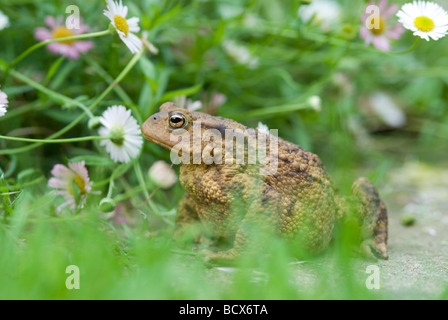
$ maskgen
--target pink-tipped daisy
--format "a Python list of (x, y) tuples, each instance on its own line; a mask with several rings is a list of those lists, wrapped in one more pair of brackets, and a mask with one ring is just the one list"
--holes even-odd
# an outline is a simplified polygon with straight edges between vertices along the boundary
[[(57, 189), (57, 194), (61, 195), (65, 198), (66, 202), (61, 205), (56, 209), (59, 213), (63, 207), (68, 206), (74, 211), (77, 207), (83, 207), (88, 193), (92, 192), (92, 186), (93, 182), (90, 181), (84, 161), (80, 162), (72, 163), (68, 163), (68, 167), (61, 164), (56, 164), (53, 168), (51, 172), (53, 176), (48, 183), (49, 187)], [(78, 189), (76, 191), (72, 188)]]
[[(403, 27), (399, 24), (392, 21), (392, 17), (398, 10), (398, 6), (394, 4), (389, 5), (387, 0), (380, 0), (378, 4), (371, 2), (367, 3), (365, 12), (361, 18), (361, 22), (360, 37), (364, 39), (366, 45), (373, 44), (378, 49), (384, 51), (390, 51), (391, 47), (390, 40), (397, 40), (400, 38), (404, 31)], [(379, 9), (379, 15), (377, 16), (367, 13), (367, 9), (373, 6)]]
[(0, 117), (4, 116), (6, 114), (7, 110), (6, 107), (7, 109), (8, 100), (7, 96), (4, 92), (0, 90)]
[(110, 19), (111, 24), (117, 32), (121, 40), (122, 40), (132, 53), (138, 53), (142, 49), (143, 45), (142, 41), (135, 35), (133, 33), (141, 31), (139, 25), (138, 27), (139, 18), (135, 17), (127, 19), (126, 18), (128, 11), (128, 7), (122, 4), (122, 0), (118, 2), (111, 0), (107, 0), (107, 10), (104, 10), (104, 15)]
[[(37, 28), (35, 31), (35, 35), (36, 39), (43, 41), (73, 36), (85, 33), (90, 28), (86, 25), (81, 23), (80, 24), (78, 29), (70, 29), (63, 25), (62, 17), (55, 18), (47, 15), (45, 22), (50, 29), (42, 28)], [(54, 42), (47, 45), (48, 50), (54, 53), (65, 56), (70, 59), (79, 59), (80, 53), (84, 53), (90, 50), (93, 46), (93, 42), (89, 41), (71, 40), (59, 42)]]

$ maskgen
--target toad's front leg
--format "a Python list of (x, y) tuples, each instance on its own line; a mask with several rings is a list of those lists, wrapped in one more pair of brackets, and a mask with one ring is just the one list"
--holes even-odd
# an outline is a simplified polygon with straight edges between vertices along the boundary
[(269, 241), (269, 237), (274, 235), (274, 227), (275, 223), (271, 220), (272, 216), (266, 209), (262, 207), (259, 201), (255, 201), (246, 209), (247, 212), (243, 219), (238, 223), (238, 227), (234, 235), (233, 245), (231, 249), (220, 251), (203, 250), (199, 253), (207, 264), (230, 265), (234, 263), (241, 258), (249, 258), (259, 256), (267, 244), (265, 241)]
[(198, 243), (202, 235), (201, 224), (197, 213), (195, 204), (192, 198), (186, 193), (183, 198), (180, 200), (177, 213), (174, 233), (172, 238), (175, 240), (180, 240), (185, 237), (192, 237)]

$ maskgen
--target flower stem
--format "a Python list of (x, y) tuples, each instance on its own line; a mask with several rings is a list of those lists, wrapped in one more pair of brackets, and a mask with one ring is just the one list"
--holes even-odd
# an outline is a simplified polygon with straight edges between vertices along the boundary
[(119, 165), (121, 166), (116, 167), (114, 171), (113, 171), (109, 180), (109, 187), (107, 195), (107, 198), (112, 198), (113, 188), (114, 190), (115, 185), (114, 180), (128, 171), (132, 164), (132, 162), (128, 163), (126, 163)]
[(139, 53), (135, 54), (131, 60), (117, 77), (106, 89), (89, 107), (90, 111), (91, 110), (97, 106), (119, 83), (128, 73), (139, 60), (142, 55), (143, 55), (144, 51), (144, 49), (142, 49)]
[(387, 52), (388, 54), (395, 55), (403, 55), (409, 53), (414, 50), (417, 46), (421, 39), (420, 37), (417, 37), (415, 41), (412, 46), (408, 49), (404, 51), (398, 52)]
[(243, 118), (251, 118), (271, 115), (274, 114), (283, 113), (287, 113), (296, 111), (301, 110), (311, 109), (311, 107), (309, 103), (303, 102), (301, 103), (283, 105), (265, 108), (251, 111), (238, 115), (238, 119)]
[[(94, 109), (113, 89), (128, 73), (138, 61), (143, 54), (145, 50), (141, 50), (137, 55), (136, 53), (131, 60), (117, 77), (106, 89), (88, 108), (90, 110)], [(24, 81), (27, 80), (29, 84), (33, 83), (34, 87), (39, 90), (47, 94), (50, 94), (55, 97), (72, 102), (75, 104), (79, 104), (79, 102), (57, 93), (46, 88), (38, 84), (17, 72), (12, 73), (13, 71), (11, 69), (11, 73), (15, 77)], [(70, 130), (78, 124), (86, 115), (86, 113), (83, 113), (70, 123), (66, 126), (55, 133), (48, 137), (48, 139), (53, 139), (58, 137), (64, 134)], [(0, 154), (15, 154), (28, 151), (36, 148), (41, 145), (40, 141), (32, 144), (25, 146), (17, 148), (0, 150)]]
[(154, 215), (160, 218), (169, 225), (173, 225), (173, 222), (165, 216), (159, 212), (159, 211), (151, 200), (151, 199), (154, 195), (156, 190), (158, 190), (159, 189), (154, 190), (151, 194), (149, 194), (145, 181), (145, 180), (142, 169), (140, 163), (136, 160), (134, 163), (134, 170), (138, 180), (139, 184), (143, 191), (146, 200), (143, 204), (147, 203), (150, 208), (150, 209)]
[(10, 70), (10, 73), (16, 78), (47, 95), (54, 100), (62, 104), (76, 106), (83, 110), (90, 118), (94, 117), (93, 113), (82, 103), (76, 100), (70, 98), (57, 92), (53, 91), (38, 83), (29, 78), (14, 70)]
[(109, 29), (106, 30), (98, 32), (76, 35), (68, 37), (57, 38), (51, 39), (37, 43), (26, 50), (21, 54), (10, 64), (9, 65), (5, 73), (5, 78), (8, 73), (9, 69), (13, 68), (13, 67), (31, 53), (41, 47), (50, 44), (50, 43), (59, 42), (89, 38), (99, 37), (110, 33)]
[[(15, 141), (39, 143), (64, 143), (79, 142), (83, 141), (100, 140), (105, 140), (110, 139), (110, 137), (94, 136), (90, 136), (74, 138), (60, 139), (33, 139), (29, 138), (13, 137), (0, 135), (0, 139), (7, 140)], [(0, 150), (0, 154), (4, 154), (4, 150)]]

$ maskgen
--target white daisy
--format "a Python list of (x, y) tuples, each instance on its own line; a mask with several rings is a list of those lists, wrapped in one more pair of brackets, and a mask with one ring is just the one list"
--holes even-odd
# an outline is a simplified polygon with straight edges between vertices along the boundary
[(333, 25), (339, 22), (341, 18), (342, 12), (341, 6), (336, 1), (328, 0), (313, 0), (310, 4), (306, 5), (301, 5), (299, 9), (298, 14), (305, 23), (311, 22), (320, 26), (320, 28), (326, 31), (330, 30)]
[(6, 110), (8, 102), (7, 95), (5, 93), (0, 90), (0, 117), (4, 116), (6, 114), (7, 110), (7, 108)]
[(140, 128), (137, 123), (136, 119), (132, 117), (130, 109), (129, 111), (123, 106), (112, 106), (105, 111), (100, 118), (100, 121), (103, 126), (99, 131), (99, 135), (105, 137), (111, 137), (107, 140), (101, 140), (100, 144), (106, 147), (106, 151), (110, 154), (111, 158), (116, 162), (129, 162), (131, 158), (135, 158), (139, 153), (143, 143), (143, 140), (140, 133)]
[(9, 26), (9, 20), (8, 16), (6, 16), (1, 10), (0, 12), (0, 30), (1, 30)]
[(177, 107), (186, 109), (188, 111), (193, 112), (198, 110), (202, 108), (202, 102), (198, 100), (196, 101), (190, 100), (192, 99), (187, 99), (185, 95), (181, 95), (183, 96), (176, 96), (173, 100), (174, 103)]
[(397, 14), (400, 23), (407, 29), (413, 31), (413, 34), (429, 41), (431, 37), (433, 40), (437, 40), (445, 36), (448, 30), (448, 14), (442, 7), (435, 3), (418, 0), (411, 3), (404, 4)]
[(268, 126), (262, 123), (263, 122), (258, 122), (258, 125), (256, 129), (258, 130), (258, 132), (265, 134), (269, 134), (269, 130)]
[(135, 17), (126, 20), (126, 16), (128, 12), (128, 7), (123, 5), (121, 0), (118, 2), (111, 0), (107, 0), (107, 10), (104, 10), (104, 15), (110, 19), (111, 23), (116, 30), (118, 34), (121, 39), (126, 45), (132, 53), (137, 53), (142, 49), (143, 45), (142, 41), (135, 35), (134, 36), (133, 32), (140, 32), (140, 27), (138, 26), (139, 18)]
[(242, 65), (247, 65), (249, 69), (254, 69), (258, 67), (259, 63), (258, 57), (254, 57), (246, 47), (242, 46), (231, 40), (225, 40), (222, 44), (224, 48), (228, 55), (232, 58), (238, 63)]
[(6, 113), (7, 112), (6, 107), (5, 105), (0, 105), (0, 117), (4, 116)]

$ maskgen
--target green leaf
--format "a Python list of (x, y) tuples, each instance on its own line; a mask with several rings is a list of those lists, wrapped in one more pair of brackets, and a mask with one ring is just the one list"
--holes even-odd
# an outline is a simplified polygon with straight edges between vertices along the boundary
[(153, 80), (157, 79), (156, 78), (156, 70), (154, 65), (150, 60), (143, 56), (142, 56), (139, 61), (139, 63), (140, 67), (146, 78)]
[(80, 187), (75, 180), (74, 178), (71, 182), (71, 188), (72, 194), (75, 200), (75, 202), (77, 205), (78, 207), (81, 203), (81, 198), (82, 192), (80, 188)]
[(53, 63), (50, 67), (48, 72), (46, 76), (45, 83), (47, 84), (51, 79), (58, 69), (61, 64), (65, 59), (65, 56), (62, 56)]
[(144, 83), (143, 88), (140, 93), (138, 104), (141, 111), (142, 111), (142, 115), (147, 116), (149, 116), (148, 111), (153, 101), (153, 92), (151, 87), (148, 82)]
[(180, 5), (178, 5), (176, 6), (168, 12), (163, 15), (156, 18), (153, 22), (153, 27), (157, 25), (161, 24), (174, 18), (177, 14), (181, 12), (182, 6)]
[(166, 93), (161, 97), (160, 101), (165, 101), (173, 99), (174, 97), (181, 96), (186, 95), (184, 96), (189, 96), (194, 94), (199, 91), (202, 88), (202, 84), (199, 84), (194, 86), (178, 90), (172, 91)]
[(1, 59), (0, 60), (0, 66), (5, 69), (8, 67), (8, 63), (5, 61)]
[(52, 82), (50, 86), (50, 89), (54, 90), (60, 87), (63, 83), (67, 77), (69, 77), (72, 72), (74, 68), (78, 66), (77, 61), (71, 60), (73, 61), (70, 61), (66, 64), (60, 69), (59, 70), (54, 77)]
[(9, 96), (13, 96), (19, 94), (20, 94), (34, 90), (33, 89), (31, 86), (27, 85), (22, 85), (20, 86), (13, 86), (5, 88), (1, 91), (3, 91)]
[[(79, 112), (72, 112), (65, 110), (46, 110), (41, 113), (49, 117), (62, 123), (68, 123), (72, 122), (75, 118), (79, 116)], [(66, 108), (70, 107), (69, 105), (65, 105)]]
[(69, 162), (76, 162), (85, 161), (85, 165), (90, 166), (107, 166), (114, 165), (114, 163), (111, 159), (96, 155), (80, 155), (82, 156), (77, 156), (70, 159), (69, 158)]
[[(158, 76), (157, 82), (157, 86), (155, 98), (154, 100), (158, 102), (161, 101), (161, 97), (162, 97), (165, 91), (169, 81), (172, 71), (171, 70), (167, 68), (163, 68), (160, 72)], [(154, 104), (153, 108), (156, 105)], [(154, 110), (149, 110), (152, 111)]]
[[(39, 173), (39, 170), (33, 168), (29, 168), (24, 170), (19, 173), (18, 172), (17, 178), (18, 182), (19, 182), (23, 183), (25, 180), (29, 180), (30, 178), (31, 177), (37, 173)], [(29, 179), (26, 179), (27, 178)]]

